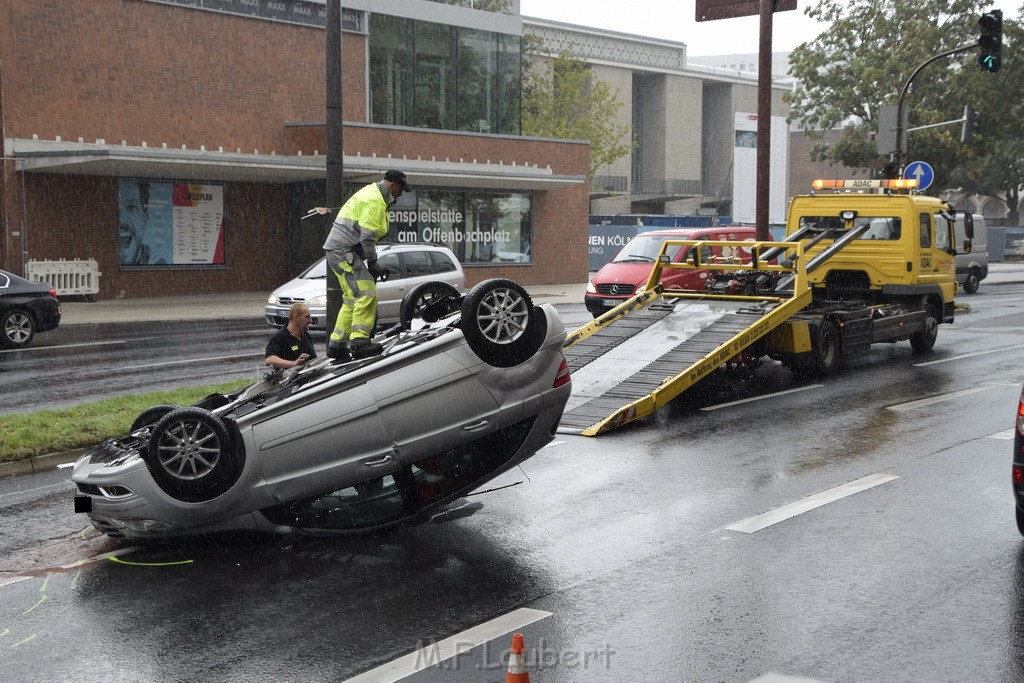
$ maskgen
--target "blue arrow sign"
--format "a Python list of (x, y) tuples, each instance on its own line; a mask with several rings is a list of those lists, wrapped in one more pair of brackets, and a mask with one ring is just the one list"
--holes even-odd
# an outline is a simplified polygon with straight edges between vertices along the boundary
[(918, 182), (918, 189), (923, 190), (930, 186), (934, 179), (934, 170), (928, 163), (921, 161), (914, 161), (905, 168), (903, 175), (904, 179), (916, 179)]

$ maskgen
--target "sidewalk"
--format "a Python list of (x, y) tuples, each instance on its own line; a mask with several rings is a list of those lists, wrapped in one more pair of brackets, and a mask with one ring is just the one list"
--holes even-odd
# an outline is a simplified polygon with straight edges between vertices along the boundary
[[(205, 294), (198, 295), (104, 300), (91, 303), (76, 301), (62, 301), (62, 326), (81, 324), (115, 322), (245, 318), (261, 320), (268, 292)], [(545, 285), (526, 286), (535, 303), (568, 304), (582, 304), (587, 282), (575, 284)], [(981, 284), (981, 291), (990, 286), (1002, 284), (1024, 284), (1024, 262), (991, 263), (988, 276)], [(970, 298), (960, 292), (959, 297)]]
[[(61, 301), (62, 312), (61, 326), (113, 322), (246, 318), (261, 320), (269, 292), (207, 294), (129, 299), (112, 299), (93, 302), (71, 301)], [(586, 282), (577, 284), (526, 286), (535, 303), (568, 304), (583, 304)]]

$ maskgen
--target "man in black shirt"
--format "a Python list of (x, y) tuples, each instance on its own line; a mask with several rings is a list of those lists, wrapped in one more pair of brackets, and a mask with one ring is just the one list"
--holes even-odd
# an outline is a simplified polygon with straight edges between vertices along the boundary
[(312, 321), (308, 306), (303, 303), (294, 303), (289, 310), (289, 323), (272, 336), (265, 350), (266, 365), (278, 369), (293, 368), (317, 356), (308, 329)]

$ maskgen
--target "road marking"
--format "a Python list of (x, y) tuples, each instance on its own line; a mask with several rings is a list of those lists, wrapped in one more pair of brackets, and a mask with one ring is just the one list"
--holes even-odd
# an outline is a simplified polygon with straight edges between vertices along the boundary
[(0, 353), (11, 353), (27, 351), (33, 351), (54, 350), (76, 348), (81, 348), (97, 346), (126, 346), (128, 342), (123, 340), (115, 340), (111, 341), (84, 342), (80, 343), (55, 345), (51, 346), (40, 346), (18, 349), (4, 350), (0, 350)]
[(132, 370), (141, 369), (146, 369), (184, 365), (194, 365), (203, 364), (212, 361), (239, 360), (262, 358), (261, 354), (249, 353), (251, 354), (243, 354), (220, 356), (201, 358), (193, 358), (181, 360), (130, 366)]
[(411, 653), (349, 679), (344, 683), (392, 683), (438, 664), (468, 651), (500, 636), (520, 629), (525, 626), (553, 615), (552, 613), (528, 608), (521, 608), (415, 651)]
[(9, 578), (0, 580), (0, 587), (2, 587), (34, 578), (30, 576), (16, 576)]
[(895, 411), (905, 411), (950, 400), (990, 389), (1009, 386), (1016, 386), (1016, 384), (1004, 383), (993, 383), (989, 384), (940, 395), (896, 405), (888, 406), (887, 409)]
[(860, 492), (898, 478), (895, 474), (876, 473), (862, 478), (807, 497), (761, 514), (750, 517), (726, 527), (724, 529), (745, 533), (753, 533), (762, 529), (824, 505)]
[(914, 367), (922, 367), (969, 358), (976, 357), (1012, 350), (1024, 348), (1024, 344), (999, 348), (987, 351), (981, 351), (937, 360), (918, 363), (914, 364)]
[(988, 438), (1002, 440), (1013, 440), (1015, 433), (1015, 428), (1011, 428), (991, 435), (985, 438)]
[(726, 403), (718, 404), (701, 408), (702, 411), (711, 411), (746, 403), (780, 396), (801, 391), (824, 387), (820, 384), (815, 384), (782, 391), (738, 400)]

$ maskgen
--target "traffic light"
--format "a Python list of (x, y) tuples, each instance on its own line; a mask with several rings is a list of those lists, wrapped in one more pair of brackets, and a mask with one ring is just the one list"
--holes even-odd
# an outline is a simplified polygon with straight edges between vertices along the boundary
[(969, 106), (964, 106), (961, 135), (961, 143), (967, 143), (972, 141), (977, 131), (977, 113)]
[(990, 10), (981, 16), (978, 22), (980, 29), (979, 45), (981, 50), (978, 60), (983, 70), (991, 72), (998, 72), (1001, 66), (1002, 10)]

